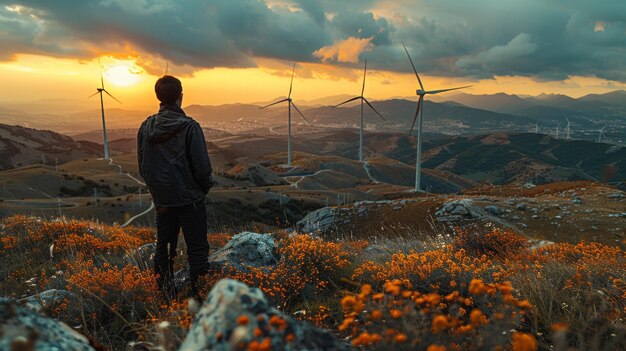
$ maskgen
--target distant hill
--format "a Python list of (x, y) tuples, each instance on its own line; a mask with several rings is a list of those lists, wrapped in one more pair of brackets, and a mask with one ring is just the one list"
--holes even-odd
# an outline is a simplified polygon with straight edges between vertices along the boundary
[(590, 101), (601, 102), (603, 103), (625, 107), (626, 107), (626, 91), (622, 90), (615, 91), (603, 94), (590, 94), (582, 97), (578, 100), (587, 102)]
[(49, 165), (54, 165), (56, 161), (60, 164), (73, 160), (89, 157), (102, 157), (102, 146), (95, 143), (83, 141), (77, 141), (67, 136), (51, 131), (33, 129), (19, 126), (15, 126), (0, 124), (0, 170), (4, 170), (28, 165), (45, 163)]
[(471, 137), (454, 137), (426, 145), (424, 167), (447, 171), (477, 181), (486, 181), (496, 184), (521, 183), (532, 182), (536, 184), (567, 180), (591, 180), (603, 182), (620, 182), (626, 180), (626, 148), (609, 144), (577, 140), (557, 140), (547, 135), (527, 133), (496, 133)]

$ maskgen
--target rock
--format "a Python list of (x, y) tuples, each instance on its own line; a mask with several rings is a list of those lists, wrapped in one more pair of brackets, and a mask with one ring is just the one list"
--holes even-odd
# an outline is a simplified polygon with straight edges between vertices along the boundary
[(608, 217), (615, 218), (626, 218), (626, 212), (624, 212), (620, 213), (608, 214)]
[(530, 245), (530, 250), (535, 250), (543, 248), (554, 244), (554, 242), (546, 240), (534, 239), (533, 239), (528, 240), (528, 241)]
[(436, 217), (439, 222), (456, 222), (466, 220), (470, 220), (474, 218), (470, 209), (471, 208), (472, 200), (470, 199), (461, 199), (459, 200), (454, 200), (446, 202), (443, 205), (435, 214)]
[(581, 204), (582, 202), (583, 201), (579, 198), (577, 197), (572, 199), (572, 203), (577, 204)]
[(351, 211), (345, 208), (325, 207), (309, 213), (301, 220), (295, 224), (299, 232), (315, 235), (321, 233), (327, 233), (336, 227), (342, 220), (342, 218), (349, 214)]
[(486, 206), (485, 205), (484, 210), (488, 213), (495, 216), (501, 216), (504, 212), (502, 209), (496, 206), (492, 205), (488, 206)]
[(71, 302), (77, 297), (72, 293), (66, 290), (50, 289), (35, 295), (29, 296), (18, 301), (21, 303), (25, 303), (27, 307), (31, 308), (36, 312), (41, 312), (42, 309), (47, 308), (53, 308), (60, 305), (65, 302)]
[(16, 302), (5, 299), (0, 299), (0, 350), (23, 350), (44, 351), (53, 350), (96, 351), (90, 344), (86, 337), (73, 330), (65, 324), (50, 318), (45, 317), (25, 306), (20, 306)]
[(232, 237), (227, 244), (210, 255), (209, 260), (214, 266), (234, 267), (238, 269), (244, 269), (247, 267), (258, 267), (275, 265), (278, 260), (277, 248), (272, 236), (268, 234), (262, 234), (250, 232), (242, 232)]
[(607, 198), (616, 199), (621, 199), (625, 197), (626, 196), (622, 193), (612, 193), (607, 195)]
[(525, 211), (527, 207), (526, 204), (522, 203), (520, 203), (516, 205), (516, 209), (521, 211)]
[[(267, 339), (271, 344), (268, 349), (275, 350), (353, 350), (351, 347), (338, 340), (328, 331), (314, 327), (305, 322), (299, 321), (270, 306), (261, 291), (234, 280), (224, 279), (217, 283), (209, 294), (200, 310), (197, 314), (188, 334), (180, 347), (178, 351), (192, 351), (209, 350), (224, 351), (238, 349), (247, 349), (252, 342), (262, 342)], [(256, 337), (254, 331), (258, 328), (261, 334)]]
[(126, 254), (123, 259), (123, 263), (134, 265), (142, 269), (153, 269), (153, 262), (156, 249), (156, 243), (148, 243), (133, 250)]

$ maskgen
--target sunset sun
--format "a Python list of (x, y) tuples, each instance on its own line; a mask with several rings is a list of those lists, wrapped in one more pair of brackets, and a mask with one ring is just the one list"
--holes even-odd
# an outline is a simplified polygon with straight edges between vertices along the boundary
[(122, 87), (128, 87), (137, 84), (141, 80), (144, 70), (131, 61), (118, 60), (114, 63), (103, 67), (104, 75), (107, 81), (108, 81), (115, 85)]

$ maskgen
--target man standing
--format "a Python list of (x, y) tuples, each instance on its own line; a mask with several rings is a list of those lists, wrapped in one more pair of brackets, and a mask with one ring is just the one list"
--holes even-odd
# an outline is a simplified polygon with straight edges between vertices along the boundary
[(202, 129), (196, 121), (186, 115), (181, 108), (183, 95), (181, 82), (177, 78), (167, 75), (157, 80), (155, 87), (156, 96), (161, 103), (159, 112), (147, 118), (140, 127), (138, 134), (138, 161), (140, 175), (144, 178), (156, 208), (157, 240), (154, 261), (154, 267), (159, 287), (170, 301), (177, 295), (173, 279), (173, 266), (179, 232), (182, 227), (187, 250), (193, 297), (199, 299), (197, 280), (208, 271), (207, 213), (204, 201), (205, 196), (213, 185), (212, 170)]

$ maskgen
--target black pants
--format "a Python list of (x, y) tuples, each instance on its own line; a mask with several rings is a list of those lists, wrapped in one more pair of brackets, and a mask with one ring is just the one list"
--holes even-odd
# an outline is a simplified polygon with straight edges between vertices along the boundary
[(154, 267), (159, 287), (169, 299), (176, 295), (173, 277), (173, 266), (179, 232), (182, 229), (187, 249), (189, 267), (193, 296), (199, 298), (197, 282), (199, 278), (208, 272), (208, 262), (209, 246), (207, 238), (207, 216), (206, 207), (203, 200), (190, 205), (179, 207), (156, 207), (157, 241), (154, 259)]

